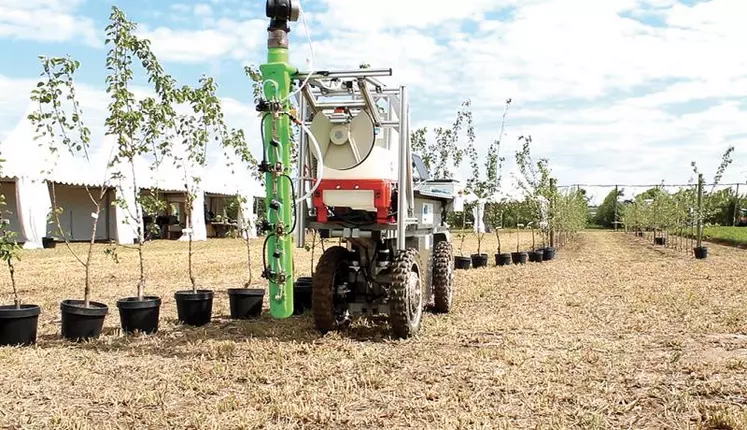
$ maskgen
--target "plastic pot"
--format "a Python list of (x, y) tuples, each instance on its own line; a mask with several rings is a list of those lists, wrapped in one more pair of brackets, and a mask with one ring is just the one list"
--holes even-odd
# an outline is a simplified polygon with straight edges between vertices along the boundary
[(528, 254), (528, 258), (530, 262), (542, 263), (544, 256), (544, 251), (540, 249), (541, 250), (530, 251)]
[(61, 317), (61, 334), (63, 338), (73, 341), (84, 341), (98, 338), (102, 331), (105, 318), (108, 313), (108, 305), (99, 302), (89, 301), (89, 308), (84, 307), (84, 300), (65, 300), (60, 303)]
[(312, 293), (313, 277), (299, 277), (294, 284), (294, 310), (293, 315), (302, 315), (306, 310), (310, 310), (312, 307)]
[(706, 259), (708, 254), (708, 248), (704, 246), (699, 246), (701, 247), (696, 247), (692, 250), (694, 250), (694, 255), (696, 259)]
[(663, 246), (666, 245), (666, 238), (664, 237), (658, 237), (654, 238), (654, 243), (657, 245)]
[(498, 254), (495, 254), (496, 264), (498, 266), (506, 266), (511, 264), (512, 260), (511, 253), (502, 253)]
[(545, 247), (543, 253), (543, 261), (548, 261), (553, 260), (555, 256), (556, 250), (554, 247)]
[(136, 297), (131, 297), (123, 298), (117, 301), (117, 306), (119, 310), (121, 326), (124, 333), (131, 334), (137, 332), (141, 332), (147, 334), (155, 334), (158, 330), (161, 301), (161, 297), (147, 296), (140, 300)]
[(47, 237), (43, 237), (42, 240), (42, 245), (44, 249), (56, 248), (56, 243), (54, 239), (55, 238)]
[(249, 319), (258, 317), (261, 313), (265, 293), (265, 289), (249, 288), (234, 288), (227, 290), (229, 298), (230, 310), (230, 317), (233, 319)]
[(175, 292), (175, 296), (177, 308), (178, 320), (184, 324), (197, 327), (205, 325), (211, 322), (213, 298), (214, 294), (212, 290), (198, 290), (195, 292), (192, 290), (184, 290)]
[(38, 319), (41, 310), (38, 305), (30, 304), (21, 305), (20, 309), (16, 309), (15, 305), (10, 305), (0, 306), (0, 346), (26, 346), (35, 344), (37, 335)]
[(472, 254), (471, 257), (471, 263), (473, 268), (483, 267), (487, 267), (488, 263), (488, 254), (482, 253), (480, 254)]
[(512, 259), (513, 264), (526, 264), (528, 257), (528, 253), (524, 252), (514, 252), (510, 254)]
[(472, 263), (472, 262), (471, 258), (467, 257), (459, 256), (455, 256), (454, 259), (454, 265), (455, 269), (466, 270), (470, 268)]

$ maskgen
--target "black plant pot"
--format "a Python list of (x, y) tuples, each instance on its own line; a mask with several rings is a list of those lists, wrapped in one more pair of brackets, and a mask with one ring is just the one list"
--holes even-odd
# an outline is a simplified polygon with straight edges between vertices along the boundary
[(211, 290), (197, 290), (197, 293), (190, 290), (184, 290), (175, 292), (175, 296), (177, 308), (178, 320), (184, 324), (197, 327), (206, 325), (211, 322), (214, 292)]
[(513, 264), (526, 264), (528, 257), (528, 253), (524, 252), (512, 252), (511, 255)]
[(299, 277), (294, 284), (294, 296), (293, 300), (294, 304), (294, 308), (293, 315), (302, 315), (306, 310), (310, 310), (312, 307), (312, 293), (313, 277)]
[(655, 237), (654, 240), (654, 244), (657, 245), (663, 246), (666, 245), (666, 238), (664, 237)]
[(230, 309), (230, 317), (233, 319), (249, 319), (258, 317), (261, 313), (265, 293), (265, 289), (245, 288), (234, 288), (228, 290)]
[(0, 306), (0, 346), (26, 346), (35, 344), (37, 335), (38, 319), (41, 310), (38, 305), (28, 304), (21, 305), (20, 309), (16, 309), (15, 305)]
[(482, 253), (480, 254), (472, 254), (471, 257), (471, 263), (473, 268), (483, 267), (487, 267), (488, 263), (488, 254)]
[(530, 251), (528, 254), (528, 258), (530, 262), (542, 263), (544, 256), (544, 251), (542, 250), (536, 250), (534, 251)]
[(495, 254), (496, 264), (498, 266), (506, 266), (511, 264), (512, 262), (511, 253), (502, 253), (498, 254)]
[(706, 259), (708, 254), (708, 248), (704, 246), (699, 246), (701, 247), (695, 247), (694, 250), (694, 255), (696, 259)]
[(89, 301), (89, 308), (84, 307), (84, 300), (65, 300), (60, 303), (61, 317), (61, 334), (63, 338), (73, 341), (84, 341), (98, 338), (102, 331), (105, 318), (108, 313), (108, 305), (99, 302)]
[(471, 258), (467, 257), (459, 256), (455, 256), (454, 259), (454, 265), (455, 269), (466, 270), (470, 268), (472, 263), (472, 262)]
[(56, 243), (54, 239), (50, 237), (43, 237), (42, 240), (42, 245), (44, 249), (54, 248), (56, 247)]
[(554, 247), (545, 247), (543, 253), (543, 261), (548, 261), (553, 260), (555, 256), (556, 250)]
[(131, 334), (136, 332), (140, 332), (146, 334), (155, 334), (158, 330), (161, 301), (161, 297), (147, 296), (140, 300), (136, 297), (131, 297), (123, 298), (117, 301), (117, 306), (119, 310), (121, 326), (124, 333)]

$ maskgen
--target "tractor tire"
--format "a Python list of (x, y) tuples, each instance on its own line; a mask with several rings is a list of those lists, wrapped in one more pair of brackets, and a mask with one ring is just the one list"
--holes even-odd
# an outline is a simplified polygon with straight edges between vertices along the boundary
[(389, 320), (394, 336), (401, 339), (413, 337), (420, 329), (422, 318), (424, 303), (418, 251), (412, 247), (406, 250), (398, 252), (392, 264), (391, 283), (389, 294)]
[(339, 276), (348, 270), (348, 250), (344, 247), (338, 246), (334, 246), (325, 250), (319, 260), (313, 277), (312, 286), (312, 311), (316, 328), (323, 334), (337, 329), (338, 325), (335, 313), (335, 300), (334, 302), (336, 282)]
[(449, 313), (452, 307), (453, 295), (454, 262), (451, 243), (444, 241), (440, 241), (435, 247), (433, 253), (433, 281), (434, 303), (434, 311), (438, 313)]

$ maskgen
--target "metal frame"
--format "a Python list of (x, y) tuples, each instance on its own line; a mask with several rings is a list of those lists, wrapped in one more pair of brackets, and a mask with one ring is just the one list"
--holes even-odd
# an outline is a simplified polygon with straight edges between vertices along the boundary
[[(376, 127), (397, 130), (399, 134), (398, 167), (398, 206), (401, 213), (397, 213), (397, 248), (403, 251), (406, 247), (407, 225), (418, 223), (413, 217), (414, 195), (412, 164), (412, 155), (409, 136), (409, 108), (407, 87), (387, 88), (375, 77), (392, 76), (392, 69), (358, 69), (350, 70), (309, 72), (299, 72), (292, 77), (301, 84), (306, 80), (306, 84), (297, 95), (299, 119), (309, 128), (312, 123), (306, 119), (309, 112), (317, 113), (323, 110), (341, 107), (366, 110), (371, 116)], [(306, 136), (303, 131), (299, 140), (298, 163), (299, 180), (297, 194), (304, 195), (312, 178), (304, 175), (305, 167), (309, 166), (309, 173), (313, 172), (314, 163)], [(296, 248), (304, 247), (308, 208), (305, 201), (297, 204), (296, 217)], [(381, 99), (387, 100), (389, 107), (389, 118), (382, 118), (376, 104)], [(319, 101), (328, 97), (346, 97), (348, 100)], [(392, 113), (396, 114), (398, 118), (392, 120)]]

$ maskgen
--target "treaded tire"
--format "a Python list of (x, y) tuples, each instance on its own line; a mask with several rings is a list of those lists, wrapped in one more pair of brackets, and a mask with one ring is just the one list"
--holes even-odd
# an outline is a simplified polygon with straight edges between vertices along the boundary
[(435, 247), (433, 253), (433, 280), (434, 302), (434, 311), (438, 313), (449, 313), (452, 307), (453, 295), (453, 255), (452, 246), (449, 242), (441, 241)]
[(334, 296), (335, 278), (341, 263), (345, 264), (348, 257), (348, 250), (344, 247), (338, 246), (334, 246), (325, 250), (319, 260), (313, 277), (312, 294), (312, 311), (316, 328), (323, 334), (337, 329), (338, 325), (335, 316)]
[[(417, 250), (409, 247), (407, 250), (398, 252), (392, 264), (391, 281), (389, 296), (390, 313), (389, 318), (393, 334), (396, 338), (409, 338), (415, 335), (420, 329), (423, 311), (423, 297), (421, 273)], [(414, 271), (417, 277), (417, 290), (416, 297), (411, 297), (409, 290), (410, 274)]]

